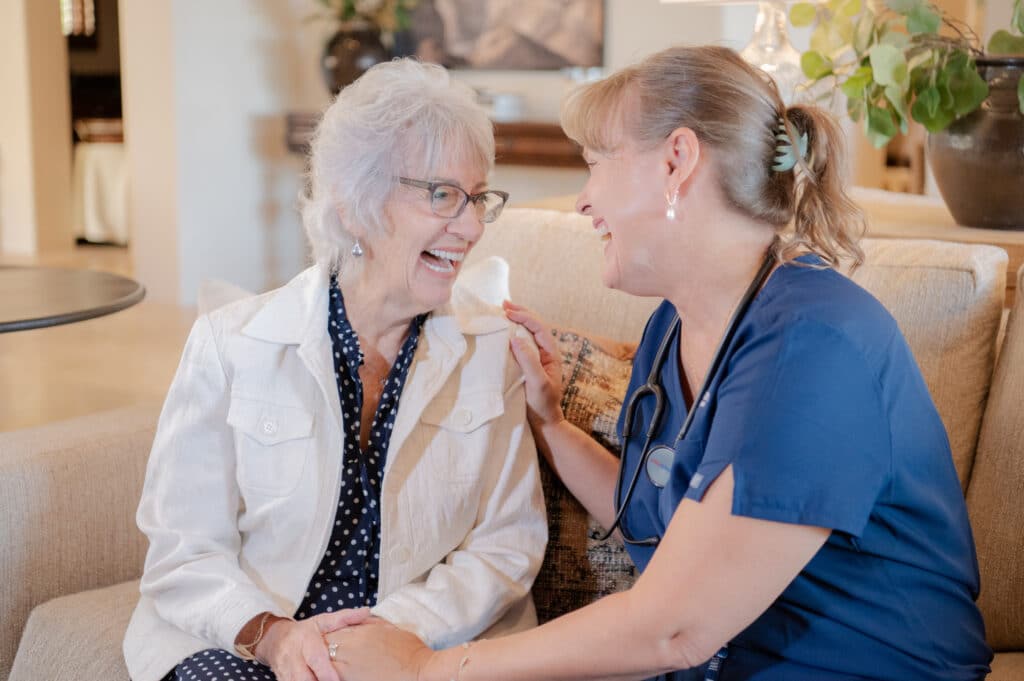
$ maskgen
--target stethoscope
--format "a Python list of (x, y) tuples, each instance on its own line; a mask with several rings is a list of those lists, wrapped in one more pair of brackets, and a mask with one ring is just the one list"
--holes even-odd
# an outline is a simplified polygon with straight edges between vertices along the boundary
[[(650, 546), (659, 544), (660, 540), (658, 536), (639, 539), (629, 536), (622, 520), (636, 487), (642, 470), (646, 471), (652, 483), (662, 489), (668, 482), (675, 453), (674, 447), (663, 445), (650, 449), (651, 442), (658, 433), (666, 404), (664, 392), (659, 379), (670, 348), (681, 327), (681, 323), (676, 313), (660, 344), (646, 382), (635, 390), (626, 403), (620, 451), (620, 462), (615, 491), (616, 511), (612, 525), (599, 540), (604, 542), (617, 528), (627, 544)], [(715, 377), (738, 327), (753, 300), (768, 278), (775, 263), (774, 242), (766, 253), (763, 263), (743, 295), (728, 323), (726, 330), (714, 353), (710, 367), (699, 392), (694, 395), (694, 400), (673, 443), (677, 444), (686, 436), (698, 408), (705, 406), (709, 398), (709, 387)], [(655, 400), (654, 409), (646, 433), (640, 461), (634, 471), (624, 498), (619, 506), (625, 470), (626, 451), (639, 401), (650, 394)]]

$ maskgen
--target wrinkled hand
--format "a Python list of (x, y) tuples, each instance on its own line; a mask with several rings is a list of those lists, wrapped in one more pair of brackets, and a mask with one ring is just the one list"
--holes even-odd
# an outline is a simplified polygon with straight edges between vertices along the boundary
[(417, 636), (401, 629), (382, 619), (371, 618), (362, 624), (342, 629), (326, 635), (327, 643), (338, 643), (335, 666), (343, 681), (417, 681), (420, 671), (434, 654)]
[(505, 300), (503, 307), (508, 319), (523, 326), (533, 337), (535, 344), (518, 337), (512, 337), (511, 348), (514, 356), (524, 372), (529, 419), (534, 428), (557, 423), (564, 420), (561, 404), (562, 395), (561, 368), (558, 353), (550, 331), (531, 311)]
[(279, 681), (341, 681), (341, 677), (331, 663), (324, 636), (343, 628), (361, 623), (369, 617), (369, 610), (365, 608), (323, 614), (302, 621), (280, 620), (273, 623), (260, 642), (255, 651), (257, 659), (271, 668)]

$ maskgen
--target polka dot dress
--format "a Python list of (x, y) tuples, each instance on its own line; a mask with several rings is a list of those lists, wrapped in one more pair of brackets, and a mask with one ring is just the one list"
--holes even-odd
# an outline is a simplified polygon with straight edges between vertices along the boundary
[[(364, 360), (358, 338), (346, 316), (343, 299), (336, 280), (333, 276), (330, 283), (329, 323), (345, 438), (340, 494), (331, 536), (325, 552), (294, 618), (301, 619), (341, 609), (375, 605), (377, 600), (380, 541), (380, 493), (386, 456), (400, 398), (418, 342), (425, 314), (412, 321), (405, 341), (384, 383), (380, 401), (374, 415), (366, 451), (360, 448), (360, 436), (363, 388), (358, 371)], [(249, 681), (276, 680), (273, 671), (258, 662), (241, 660), (225, 650), (208, 649), (187, 658), (165, 677), (165, 681)]]

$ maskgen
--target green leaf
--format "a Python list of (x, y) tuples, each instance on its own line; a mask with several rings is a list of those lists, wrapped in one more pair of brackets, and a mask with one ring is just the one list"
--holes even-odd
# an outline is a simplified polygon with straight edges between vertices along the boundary
[(870, 66), (861, 66), (843, 82), (839, 89), (850, 99), (864, 99), (864, 91), (871, 83), (873, 79), (873, 73)]
[(873, 18), (866, 14), (860, 17), (855, 26), (854, 35), (852, 42), (853, 49), (859, 56), (867, 51), (872, 41), (874, 26)]
[[(918, 95), (913, 104), (911, 112), (916, 121), (921, 118), (934, 118), (937, 114), (941, 98), (937, 89), (933, 86), (925, 89)], [(918, 112), (921, 114), (919, 117)]]
[(794, 5), (790, 11), (790, 20), (794, 27), (800, 27), (811, 26), (817, 15), (817, 9), (814, 4), (806, 2), (801, 2)]
[(885, 87), (885, 98), (890, 104), (892, 110), (896, 115), (901, 131), (906, 134), (908, 125), (907, 120), (909, 118), (907, 110), (907, 101), (906, 91), (895, 85), (890, 85)]
[(1021, 113), (1024, 113), (1024, 75), (1018, 81), (1017, 95), (1018, 99), (1019, 107)]
[(920, 34), (925, 33), (932, 34), (937, 33), (939, 27), (941, 23), (941, 16), (928, 5), (922, 4), (913, 8), (907, 15), (907, 30), (912, 34)]
[(838, 13), (842, 15), (850, 18), (854, 17), (860, 13), (862, 9), (862, 4), (861, 0), (844, 0), (838, 9)]
[(864, 115), (866, 110), (866, 105), (863, 99), (849, 99), (847, 102), (847, 113), (851, 120), (858, 123)]
[(964, 50), (956, 50), (951, 53), (946, 68), (951, 72), (974, 70), (974, 66), (971, 62), (970, 57)]
[(901, 50), (891, 45), (878, 44), (871, 48), (869, 55), (871, 66), (873, 70), (875, 81), (882, 85), (900, 84), (906, 81), (908, 75), (906, 60)]
[(890, 110), (881, 108), (873, 105), (869, 105), (866, 126), (866, 132), (870, 142), (877, 148), (882, 148), (894, 137), (897, 131), (897, 126), (893, 114)]
[(984, 79), (978, 73), (976, 69), (967, 69), (967, 70), (951, 73), (949, 80), (949, 89), (953, 97), (953, 111), (956, 118), (962, 117), (978, 108), (988, 95), (988, 86)]
[(910, 44), (910, 38), (906, 33), (898, 32), (889, 32), (882, 37), (880, 41), (881, 44), (892, 46), (902, 50)]
[(915, 8), (922, 5), (922, 0), (886, 0), (886, 6), (893, 11), (903, 15), (907, 14)]
[(831, 60), (817, 52), (812, 50), (804, 53), (801, 57), (801, 67), (805, 75), (812, 80), (817, 80), (831, 73), (833, 66)]
[(994, 55), (1011, 55), (1024, 54), (1024, 36), (1015, 36), (1005, 30), (999, 30), (994, 33), (990, 39), (987, 48), (988, 53)]
[(1024, 34), (1024, 2), (1018, 0), (1014, 3), (1014, 7), (1011, 24), (1019, 33)]

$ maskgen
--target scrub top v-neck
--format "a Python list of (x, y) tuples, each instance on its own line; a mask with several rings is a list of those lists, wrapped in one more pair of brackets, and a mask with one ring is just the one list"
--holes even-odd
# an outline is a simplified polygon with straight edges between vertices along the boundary
[[(973, 681), (984, 677), (991, 657), (976, 604), (980, 583), (972, 535), (945, 430), (907, 344), (887, 311), (863, 289), (833, 270), (805, 266), (818, 262), (814, 256), (777, 268), (740, 323), (718, 370), (702, 394), (694, 395), (695, 416), (684, 440), (674, 442), (687, 411), (682, 392), (677, 334), (660, 375), (668, 404), (654, 445), (675, 446), (668, 483), (659, 489), (643, 471), (622, 521), (632, 536), (663, 536), (680, 502), (687, 498), (699, 502), (721, 472), (731, 464), (735, 483), (732, 513), (765, 520), (823, 527), (833, 530), (825, 545), (767, 611), (731, 642), (718, 681), (844, 681), (856, 679)], [(675, 310), (666, 301), (652, 314), (639, 347), (627, 396), (646, 380), (659, 344), (674, 322)], [(637, 467), (654, 399), (641, 399), (624, 460), (626, 480)], [(639, 569), (645, 569), (656, 547), (626, 546)], [(704, 678), (703, 670), (689, 670), (658, 677), (678, 681)]]

